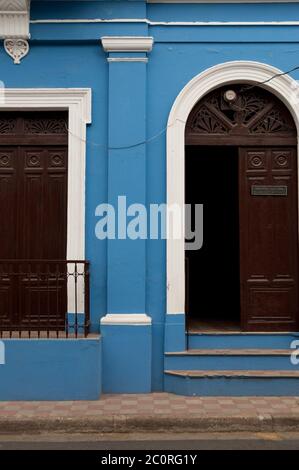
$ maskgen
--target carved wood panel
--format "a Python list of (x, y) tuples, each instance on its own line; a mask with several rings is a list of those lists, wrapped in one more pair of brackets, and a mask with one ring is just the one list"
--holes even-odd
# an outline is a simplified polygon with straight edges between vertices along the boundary
[[(1, 113), (0, 118), (0, 207), (2, 223), (0, 233), (0, 260), (31, 260), (30, 264), (16, 265), (17, 273), (8, 272), (3, 276), (3, 262), (0, 271), (0, 328), (7, 327), (27, 328), (29, 322), (32, 328), (35, 321), (42, 325), (44, 320), (49, 326), (53, 320), (53, 328), (57, 327), (58, 323), (64, 326), (66, 309), (66, 278), (57, 279), (53, 273), (53, 280), (43, 273), (35, 260), (66, 260), (67, 214), (67, 174), (68, 162), (67, 133), (67, 113)], [(2, 145), (6, 138), (12, 139), (10, 145)], [(34, 271), (39, 268), (39, 275)]]
[(0, 119), (0, 145), (22, 145), (26, 144), (33, 145), (47, 144), (51, 145), (55, 144), (66, 145), (68, 140), (68, 116), (67, 112), (49, 112), (43, 113), (39, 112), (35, 113), (29, 112), (20, 113), (10, 112), (2, 112)]
[[(291, 148), (285, 148), (281, 150), (276, 148), (242, 148), (240, 152), (239, 165), (240, 247), (241, 306), (243, 325), (246, 330), (278, 330), (283, 331), (296, 330), (298, 321), (298, 245), (297, 222), (297, 173), (296, 150)], [(280, 195), (265, 195), (254, 192), (254, 186), (258, 189), (263, 187), (270, 192), (275, 188), (282, 188), (284, 192)]]
[[(244, 85), (232, 85), (219, 88), (208, 94), (197, 104), (191, 112), (186, 124), (186, 143), (196, 145), (201, 144), (226, 145), (237, 145), (253, 143), (259, 145), (267, 139), (276, 145), (291, 145), (296, 143), (296, 129), (291, 115), (283, 103), (270, 93), (261, 88)], [(235, 99), (231, 102), (226, 100), (225, 93), (232, 89), (235, 93)]]

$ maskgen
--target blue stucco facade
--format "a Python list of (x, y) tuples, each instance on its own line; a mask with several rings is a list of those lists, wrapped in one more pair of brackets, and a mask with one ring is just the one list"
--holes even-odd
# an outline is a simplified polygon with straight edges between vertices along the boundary
[[(164, 353), (186, 350), (185, 312), (171, 317), (167, 315), (166, 240), (132, 239), (99, 240), (94, 233), (99, 218), (94, 214), (98, 205), (104, 203), (116, 204), (118, 196), (126, 195), (128, 204), (161, 204), (166, 202), (166, 128), (172, 105), (185, 85), (197, 75), (210, 67), (230, 61), (256, 61), (287, 71), (299, 65), (299, 21), (299, 2), (263, 3), (151, 3), (144, 0), (112, 1), (47, 1), (32, 0), (30, 14), (30, 51), (17, 66), (2, 48), (0, 52), (0, 77), (6, 88), (90, 88), (92, 93), (92, 122), (87, 126), (86, 145), (85, 258), (90, 261), (91, 282), (90, 289), (91, 333), (101, 336), (96, 339), (64, 340), (3, 340), (6, 347), (6, 365), (0, 365), (0, 399), (97, 399), (102, 392), (117, 393), (144, 393), (164, 390)], [(153, 48), (147, 52), (106, 52), (101, 43), (101, 37), (153, 37)], [(151, 323), (100, 324), (106, 314), (145, 314)], [(278, 369), (274, 358), (269, 357), (260, 367)], [(249, 393), (263, 394), (266, 384), (260, 383), (256, 388), (249, 387)], [(165, 379), (170, 391), (176, 392), (175, 377)], [(246, 394), (246, 379), (238, 385), (237, 394)], [(280, 382), (276, 394), (288, 394)], [(208, 378), (204, 385), (203, 395), (209, 394)], [(292, 77), (299, 80), (299, 70), (292, 72)], [(297, 385), (292, 378), (291, 391), (297, 390)], [(180, 382), (176, 393), (185, 393)], [(188, 393), (195, 394), (193, 381)], [(271, 347), (271, 338), (267, 337), (267, 347)], [(129, 57), (131, 61), (112, 60)]]

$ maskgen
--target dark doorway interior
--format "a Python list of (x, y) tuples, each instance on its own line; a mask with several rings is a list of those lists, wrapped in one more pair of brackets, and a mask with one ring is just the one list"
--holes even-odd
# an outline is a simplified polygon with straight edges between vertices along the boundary
[(238, 164), (238, 147), (224, 146), (222, 147), (187, 145), (185, 162), (186, 188), (186, 203), (192, 204), (199, 203), (203, 204), (204, 235), (203, 246), (199, 251), (186, 251), (187, 283), (186, 309), (190, 323), (195, 321), (205, 325), (222, 328), (226, 325), (238, 325), (240, 321), (240, 278), (239, 255), (239, 237)]

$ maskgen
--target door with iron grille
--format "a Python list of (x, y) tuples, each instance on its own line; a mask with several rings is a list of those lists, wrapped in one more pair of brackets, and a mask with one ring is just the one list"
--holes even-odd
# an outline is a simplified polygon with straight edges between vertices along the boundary
[(1, 217), (0, 240), (0, 329), (5, 330), (40, 329), (64, 329), (67, 308), (65, 263), (66, 257), (67, 217), (67, 169), (68, 159), (67, 136), (67, 112), (26, 112), (22, 113), (4, 112), (0, 115), (0, 211)]

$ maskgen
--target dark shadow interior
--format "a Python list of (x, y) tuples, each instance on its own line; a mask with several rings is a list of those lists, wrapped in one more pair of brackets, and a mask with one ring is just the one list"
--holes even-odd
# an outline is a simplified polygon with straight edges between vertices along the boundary
[(220, 327), (226, 324), (237, 326), (240, 322), (239, 226), (238, 215), (239, 211), (238, 194), (238, 147), (186, 146), (185, 170), (186, 184), (186, 204), (203, 203), (203, 247), (197, 251), (186, 251), (186, 309), (189, 325), (195, 322), (200, 322)]

